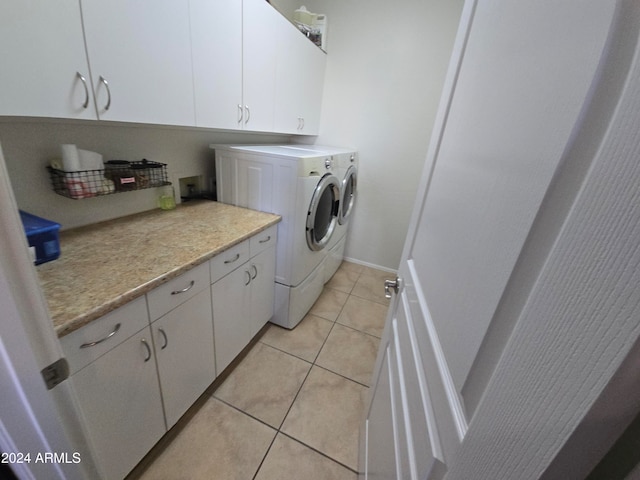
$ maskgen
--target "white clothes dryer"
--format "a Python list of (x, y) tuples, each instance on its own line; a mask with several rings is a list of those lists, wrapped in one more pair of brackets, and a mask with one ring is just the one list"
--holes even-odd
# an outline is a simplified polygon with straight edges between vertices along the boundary
[(293, 328), (303, 318), (321, 293), (324, 283), (324, 262), (332, 236), (339, 223), (340, 190), (341, 182), (335, 175), (334, 164), (331, 156), (317, 151), (268, 145), (259, 146), (211, 145), (216, 151), (216, 170), (218, 201), (235, 205), (278, 214), (282, 216), (282, 220), (278, 225), (278, 237), (276, 249), (276, 288), (275, 309), (272, 322), (287, 328)]
[(324, 264), (325, 283), (329, 281), (339, 267), (343, 260), (347, 237), (349, 222), (356, 203), (357, 191), (358, 167), (359, 160), (357, 151), (347, 148), (342, 148), (318, 145), (297, 145), (287, 147), (321, 152), (332, 157), (335, 167), (336, 175), (341, 183), (340, 211), (336, 228), (328, 244), (328, 252)]

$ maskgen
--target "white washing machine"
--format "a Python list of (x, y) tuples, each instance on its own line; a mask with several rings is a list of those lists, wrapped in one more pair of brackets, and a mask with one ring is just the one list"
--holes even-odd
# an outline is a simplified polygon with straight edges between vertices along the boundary
[(272, 322), (287, 328), (294, 328), (308, 311), (321, 293), (324, 283), (324, 261), (328, 253), (330, 240), (339, 223), (341, 180), (335, 176), (335, 166), (331, 156), (319, 151), (268, 145), (239, 146), (233, 145), (211, 145), (216, 151), (216, 170), (218, 201), (235, 205), (278, 214), (282, 216), (282, 220), (278, 225), (278, 239), (276, 249), (276, 288), (275, 309)]
[(328, 252), (324, 264), (325, 283), (330, 280), (343, 261), (349, 223), (355, 204), (357, 193), (358, 159), (358, 153), (353, 149), (316, 145), (297, 145), (287, 147), (321, 152), (332, 157), (335, 167), (336, 175), (341, 183), (341, 189), (340, 208), (337, 226), (328, 244)]

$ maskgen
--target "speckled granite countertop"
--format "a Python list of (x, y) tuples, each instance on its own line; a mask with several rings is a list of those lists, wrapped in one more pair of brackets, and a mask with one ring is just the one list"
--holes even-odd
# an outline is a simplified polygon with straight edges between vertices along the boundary
[(280, 216), (209, 201), (183, 203), (171, 211), (154, 210), (60, 233), (61, 253), (59, 259), (38, 266), (37, 270), (56, 332), (60, 338), (149, 291), (240, 242), (279, 222)]

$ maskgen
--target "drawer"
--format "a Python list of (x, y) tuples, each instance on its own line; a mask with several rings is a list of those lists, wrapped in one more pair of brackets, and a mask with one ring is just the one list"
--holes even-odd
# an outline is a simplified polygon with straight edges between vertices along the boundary
[(195, 267), (183, 274), (158, 287), (147, 294), (151, 322), (155, 320), (186, 301), (210, 285), (209, 268), (207, 262)]
[(249, 239), (217, 255), (210, 260), (211, 276), (211, 283), (214, 283), (221, 278), (249, 260)]
[(253, 257), (268, 248), (276, 244), (277, 234), (277, 225), (274, 225), (254, 236), (249, 239), (250, 245), (250, 257)]
[(149, 324), (146, 301), (144, 297), (140, 297), (75, 331), (61, 338), (60, 342), (65, 356), (69, 364), (71, 374), (75, 373), (144, 328)]

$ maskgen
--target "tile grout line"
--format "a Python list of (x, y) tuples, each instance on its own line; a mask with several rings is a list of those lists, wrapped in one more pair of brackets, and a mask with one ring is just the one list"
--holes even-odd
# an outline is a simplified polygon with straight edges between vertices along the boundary
[[(291, 410), (297, 399), (309, 376), (313, 367), (316, 366), (351, 381), (361, 385), (360, 383), (331, 371), (316, 364), (318, 358), (337, 322), (338, 318), (342, 312), (346, 304), (351, 293), (347, 293), (347, 298), (332, 323), (331, 327), (328, 333), (313, 360), (311, 366), (307, 372), (287, 410), (279, 426), (276, 430), (276, 434), (266, 451), (252, 479), (255, 480), (277, 437), (280, 433), (297, 442), (328, 459), (346, 468), (353, 473), (358, 474), (358, 472), (327, 455), (321, 452), (301, 441), (285, 433), (282, 428)], [(263, 344), (301, 360), (309, 362), (297, 356), (262, 342)], [(352, 291), (358, 281), (356, 280), (351, 290)], [(242, 412), (244, 413), (250, 416), (247, 412)], [(243, 411), (238, 409), (238, 411)], [(360, 275), (359, 273), (358, 280)]]

